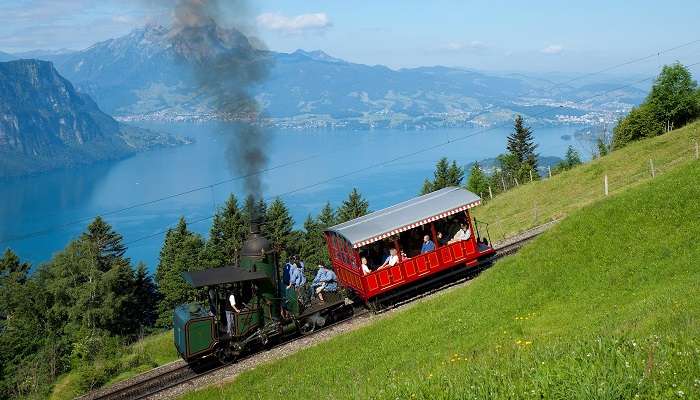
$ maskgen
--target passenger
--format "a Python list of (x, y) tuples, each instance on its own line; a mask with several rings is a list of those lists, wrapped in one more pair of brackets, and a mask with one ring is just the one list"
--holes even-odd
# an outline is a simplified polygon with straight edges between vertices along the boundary
[(429, 235), (425, 235), (423, 238), (423, 243), (421, 249), (421, 254), (433, 251), (435, 250), (435, 245), (433, 241), (431, 240)]
[(235, 313), (237, 314), (241, 312), (237, 307), (235, 296), (232, 291), (229, 297), (227, 304), (229, 307), (226, 308), (227, 330), (228, 335), (233, 335), (233, 331), (235, 320)]
[(442, 232), (438, 232), (437, 235), (438, 243), (440, 246), (444, 246), (448, 244), (448, 240), (444, 237), (443, 236)]
[(334, 272), (323, 265), (319, 264), (319, 268), (317, 272), (316, 276), (313, 281), (311, 287), (322, 303), (325, 301), (323, 297), (323, 291), (329, 291), (333, 292), (337, 290), (337, 278)]
[(283, 269), (282, 279), (283, 283), (285, 286), (289, 285), (290, 279), (290, 272), (292, 265), (293, 262), (291, 258), (287, 260)]
[(366, 257), (362, 257), (361, 260), (361, 268), (363, 275), (366, 275), (371, 273), (372, 271), (368, 266), (368, 262)]
[(287, 289), (294, 288), (299, 302), (303, 303), (303, 288), (306, 281), (303, 271), (303, 269), (298, 266), (297, 261), (293, 258), (290, 268), (290, 280)]
[(461, 223), (460, 225), (460, 229), (457, 231), (453, 237), (448, 243), (453, 243), (465, 240), (468, 240), (471, 236), (471, 232), (469, 226), (465, 223)]
[(378, 269), (382, 269), (388, 267), (394, 266), (398, 264), (399, 262), (399, 258), (397, 254), (397, 250), (395, 248), (391, 248), (390, 250), (390, 254), (389, 255), (384, 262)]

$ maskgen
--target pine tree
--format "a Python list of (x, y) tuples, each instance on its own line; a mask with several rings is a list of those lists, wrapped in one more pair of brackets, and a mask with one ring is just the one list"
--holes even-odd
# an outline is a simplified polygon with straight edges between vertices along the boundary
[(266, 217), (266, 223), (264, 226), (263, 233), (271, 243), (272, 248), (283, 260), (286, 256), (287, 247), (290, 243), (290, 238), (293, 228), (294, 222), (285, 204), (280, 198), (276, 198), (268, 207)]
[(423, 183), (423, 185), (421, 189), (420, 194), (423, 195), (430, 193), (433, 191), (433, 187), (432, 182), (428, 179), (426, 178)]
[(464, 177), (464, 169), (457, 165), (456, 161), (449, 162), (447, 158), (441, 158), (436, 164), (433, 181), (426, 179), (421, 190), (421, 194), (425, 194), (442, 189), (446, 187), (456, 186), (460, 186)]
[(224, 206), (218, 211), (214, 217), (210, 231), (209, 239), (206, 244), (202, 259), (208, 267), (212, 268), (237, 264), (242, 244), (249, 231), (246, 221), (246, 218), (238, 206), (237, 198), (232, 194), (228, 199)]
[(336, 224), (336, 214), (329, 202), (327, 202), (321, 210), (318, 217), (318, 222), (322, 229), (328, 228)]
[(508, 142), (507, 146), (508, 154), (512, 156), (517, 163), (517, 167), (510, 165), (510, 174), (521, 183), (529, 181), (530, 172), (532, 170), (533, 178), (538, 179), (539, 177), (537, 161), (538, 156), (535, 151), (538, 145), (534, 143), (534, 139), (530, 128), (524, 126), (522, 117), (517, 114), (514, 124), (514, 132), (506, 138)]
[(362, 196), (356, 188), (354, 188), (349, 195), (347, 200), (344, 200), (337, 213), (338, 222), (341, 223), (360, 217), (368, 213), (369, 204)]
[(467, 189), (476, 194), (482, 197), (488, 196), (489, 182), (488, 178), (479, 165), (478, 162), (475, 162), (470, 171), (469, 182), (468, 180)]
[(102, 218), (98, 216), (88, 226), (86, 232), (81, 235), (81, 239), (93, 247), (98, 257), (98, 266), (101, 271), (105, 271), (117, 260), (122, 259), (126, 249), (121, 235), (113, 230), (111, 226), (105, 222)]
[(300, 254), (306, 265), (306, 271), (313, 276), (318, 264), (326, 262), (327, 252), (323, 252), (325, 245), (323, 234), (323, 229), (320, 223), (310, 215), (308, 215), (304, 223), (304, 234)]
[(201, 236), (188, 230), (185, 219), (181, 218), (177, 226), (169, 230), (166, 234), (155, 276), (158, 289), (162, 297), (158, 307), (158, 325), (164, 327), (170, 327), (172, 323), (172, 314), (174, 306), (194, 300), (199, 292), (185, 282), (181, 274), (186, 271), (201, 269), (200, 257), (204, 248), (204, 243)]
[(155, 324), (157, 316), (157, 305), (160, 298), (157, 288), (151, 276), (148, 272), (144, 263), (140, 262), (137, 267), (134, 279), (134, 291), (135, 307), (134, 312), (144, 327), (151, 327)]

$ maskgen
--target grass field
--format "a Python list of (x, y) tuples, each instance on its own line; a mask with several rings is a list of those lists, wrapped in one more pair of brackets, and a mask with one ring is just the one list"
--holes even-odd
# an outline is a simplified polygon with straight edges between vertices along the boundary
[(695, 144), (700, 138), (700, 121), (658, 137), (633, 143), (625, 148), (571, 170), (542, 181), (526, 184), (502, 194), (474, 210), (478, 219), (490, 223), (489, 228), (492, 240), (496, 241), (549, 221), (561, 218), (582, 207), (604, 197), (604, 175), (608, 175), (610, 193), (615, 194), (634, 186), (651, 180), (650, 159), (653, 160), (656, 174), (662, 175), (693, 160), (695, 156)]
[[(104, 372), (109, 369), (107, 385), (130, 378), (130, 377), (175, 360), (179, 358), (173, 344), (173, 335), (172, 330), (149, 336), (131, 345), (124, 354), (113, 360), (104, 360), (97, 365), (89, 366), (92, 370)], [(81, 393), (80, 389), (83, 377), (78, 369), (69, 373), (60, 378), (55, 385), (50, 398), (54, 400), (64, 400), (72, 399)]]
[[(700, 398), (700, 189), (700, 162), (693, 162), (656, 177), (653, 182), (638, 182), (635, 187), (575, 212), (512, 257), (500, 261), (466, 287), (443, 294), (359, 330), (242, 374), (233, 383), (188, 394), (185, 399), (253, 399), (302, 398), (325, 399), (385, 398), (389, 399), (434, 398), (485, 399), (539, 398), (554, 399)], [(672, 145), (667, 142), (673, 138), (688, 144), (688, 132), (681, 132), (630, 147), (630, 152)], [(531, 185), (505, 195), (503, 201), (517, 203), (517, 194), (538, 197)], [(581, 168), (597, 183), (604, 160)], [(565, 193), (552, 186), (545, 197), (574, 196), (576, 191)], [(562, 175), (561, 179), (584, 189), (586, 180)], [(495, 212), (498, 203), (494, 201), (486, 213)]]

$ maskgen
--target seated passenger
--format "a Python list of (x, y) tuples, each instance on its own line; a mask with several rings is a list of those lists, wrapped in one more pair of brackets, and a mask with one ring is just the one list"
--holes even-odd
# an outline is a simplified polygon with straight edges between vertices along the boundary
[(442, 232), (438, 232), (437, 234), (438, 244), (441, 246), (445, 246), (447, 243), (448, 245), (448, 240), (444, 237), (443, 236)]
[(431, 240), (429, 235), (425, 235), (423, 239), (423, 243), (421, 249), (421, 254), (429, 252), (435, 250), (435, 245), (433, 241)]
[(453, 237), (448, 243), (453, 243), (461, 241), (468, 240), (471, 236), (471, 232), (469, 226), (465, 223), (461, 223), (460, 225), (460, 229), (457, 231)]
[(315, 292), (321, 302), (324, 302), (323, 293), (325, 291), (337, 291), (337, 279), (335, 273), (321, 264), (319, 264), (319, 268), (317, 272), (316, 276), (313, 281), (311, 287)]
[(361, 270), (364, 276), (365, 275), (366, 275), (372, 272), (372, 271), (368, 266), (368, 262), (366, 257), (362, 257), (361, 260)]
[(398, 264), (399, 262), (399, 258), (397, 254), (397, 250), (395, 248), (391, 248), (390, 250), (390, 254), (389, 255), (384, 262), (378, 269), (382, 269), (388, 267), (394, 266)]

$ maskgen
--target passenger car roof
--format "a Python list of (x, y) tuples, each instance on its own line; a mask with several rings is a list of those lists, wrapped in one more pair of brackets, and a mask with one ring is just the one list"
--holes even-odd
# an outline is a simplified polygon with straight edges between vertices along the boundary
[(355, 249), (390, 236), (431, 222), (479, 205), (482, 200), (476, 194), (458, 187), (448, 187), (392, 206), (332, 227), (325, 232), (334, 232), (346, 238)]
[(258, 271), (254, 272), (250, 272), (238, 267), (228, 266), (227, 267), (215, 268), (199, 271), (185, 271), (182, 275), (186, 282), (196, 288), (206, 286), (247, 281), (270, 279), (265, 273)]

